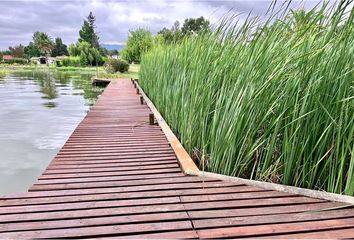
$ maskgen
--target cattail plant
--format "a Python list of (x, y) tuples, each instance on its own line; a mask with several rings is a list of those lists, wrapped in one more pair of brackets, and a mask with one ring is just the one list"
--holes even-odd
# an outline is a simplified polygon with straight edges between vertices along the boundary
[(354, 13), (349, 1), (343, 1), (331, 6), (325, 3), (307, 12), (300, 10), (294, 11), (285, 7), (281, 10), (270, 15), (268, 20), (261, 21), (257, 18), (248, 18), (244, 23), (232, 17), (221, 20), (211, 33), (186, 38), (179, 44), (159, 46), (142, 57), (139, 83), (155, 104), (189, 153), (197, 156), (201, 167), (208, 171), (234, 176), (352, 195), (354, 194)]

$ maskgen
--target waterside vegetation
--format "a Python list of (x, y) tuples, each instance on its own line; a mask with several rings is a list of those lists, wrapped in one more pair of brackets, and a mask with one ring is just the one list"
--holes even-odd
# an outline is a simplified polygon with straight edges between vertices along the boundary
[(354, 195), (354, 22), (354, 10), (350, 8), (350, 1), (342, 1), (332, 8), (326, 3), (307, 12), (302, 10), (294, 11), (284, 8), (280, 12), (272, 13), (268, 20), (262, 22), (257, 18), (249, 18), (243, 22), (234, 17), (226, 17), (210, 32), (185, 38), (178, 44), (164, 44), (153, 49), (142, 57), (139, 81), (144, 90), (155, 104), (179, 138), (184, 146), (203, 169), (223, 174), (339, 193)]

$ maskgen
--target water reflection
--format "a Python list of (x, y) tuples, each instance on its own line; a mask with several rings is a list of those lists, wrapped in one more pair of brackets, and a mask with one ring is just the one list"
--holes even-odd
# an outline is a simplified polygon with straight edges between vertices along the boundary
[(103, 89), (91, 86), (91, 75), (78, 72), (40, 71), (28, 71), (11, 73), (0, 79), (0, 195), (15, 192), (26, 191), (30, 185), (34, 183), (37, 178), (62, 146), (89, 109)]
[(55, 102), (45, 102), (47, 103), (43, 103), (43, 106), (50, 108), (58, 107), (56, 106), (59, 105)]

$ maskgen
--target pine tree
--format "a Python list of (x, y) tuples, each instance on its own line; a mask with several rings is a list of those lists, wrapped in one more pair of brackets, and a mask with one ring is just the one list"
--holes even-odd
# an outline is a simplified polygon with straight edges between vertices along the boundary
[(95, 22), (96, 20), (91, 11), (86, 20), (85, 19), (83, 25), (79, 33), (80, 36), (78, 40), (80, 42), (84, 41), (88, 42), (91, 46), (97, 49), (99, 48), (99, 38), (95, 31), (96, 25), (95, 27)]
[(55, 44), (54, 48), (52, 52), (52, 57), (67, 55), (68, 55), (68, 52), (67, 47), (64, 43), (63, 45), (62, 39), (58, 37), (58, 38), (55, 39)]

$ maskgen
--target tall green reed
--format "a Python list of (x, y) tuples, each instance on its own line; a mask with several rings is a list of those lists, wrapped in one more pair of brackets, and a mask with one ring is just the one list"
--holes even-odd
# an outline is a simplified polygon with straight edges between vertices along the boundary
[(140, 72), (140, 81), (143, 88), (156, 105), (188, 151), (199, 159), (200, 166), (207, 170), (224, 174), (340, 193), (354, 195), (354, 25), (354, 11), (347, 8), (351, 1), (341, 1), (334, 8), (324, 4), (307, 12), (290, 10), (286, 8), (262, 22), (255, 18), (249, 18), (242, 24), (231, 17), (222, 20), (212, 33), (189, 38), (177, 45), (160, 46), (143, 56)]

